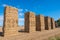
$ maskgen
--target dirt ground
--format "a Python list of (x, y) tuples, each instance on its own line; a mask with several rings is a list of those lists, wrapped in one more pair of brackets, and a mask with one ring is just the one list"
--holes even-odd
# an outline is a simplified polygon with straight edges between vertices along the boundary
[[(11, 36), (7, 37), (4, 37), (0, 36), (0, 40), (46, 40), (50, 37), (58, 35), (60, 35), (60, 28), (56, 28), (52, 30), (47, 30), (41, 31), (37, 31), (33, 33), (29, 33), (23, 32), (24, 28), (25, 27), (19, 27), (18, 31), (19, 29), (18, 35)], [(2, 27), (0, 27), (0, 32), (2, 32)], [(22, 32), (21, 33), (21, 31), (22, 31)]]

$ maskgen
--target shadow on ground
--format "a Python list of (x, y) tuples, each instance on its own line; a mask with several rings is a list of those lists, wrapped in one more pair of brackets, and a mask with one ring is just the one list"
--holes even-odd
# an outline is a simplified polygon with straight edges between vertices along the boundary
[(2, 31), (1, 33), (0, 31), (0, 36), (4, 37), (2, 36), (4, 36)]

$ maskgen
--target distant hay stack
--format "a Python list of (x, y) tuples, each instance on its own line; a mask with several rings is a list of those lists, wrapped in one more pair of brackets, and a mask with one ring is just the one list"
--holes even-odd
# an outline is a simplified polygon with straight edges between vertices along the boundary
[(51, 29), (55, 29), (55, 22), (53, 18), (51, 18)]
[(47, 16), (45, 18), (45, 28), (46, 30), (50, 30), (51, 28), (51, 18)]

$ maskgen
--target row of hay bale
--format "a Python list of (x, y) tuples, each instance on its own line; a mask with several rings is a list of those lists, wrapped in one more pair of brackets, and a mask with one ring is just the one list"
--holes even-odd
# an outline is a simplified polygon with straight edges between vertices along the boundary
[(49, 16), (37, 15), (36, 15), (32, 12), (26, 12), (25, 15), (25, 31), (28, 32), (40, 31), (53, 29), (55, 28), (55, 23), (54, 19), (49, 17)]
[[(54, 29), (55, 27), (55, 23), (54, 19), (49, 17), (45, 17), (42, 15), (36, 15), (32, 12), (26, 12), (25, 15), (25, 23), (24, 21), (25, 25), (24, 28), (25, 26), (24, 31), (26, 32), (30, 32), (41, 31), (45, 30)], [(18, 34), (18, 9), (8, 6), (6, 6), (4, 12), (4, 23), (3, 21), (4, 25), (3, 23), (3, 30), (2, 28), (3, 32), (3, 35), (6, 36), (12, 36)]]

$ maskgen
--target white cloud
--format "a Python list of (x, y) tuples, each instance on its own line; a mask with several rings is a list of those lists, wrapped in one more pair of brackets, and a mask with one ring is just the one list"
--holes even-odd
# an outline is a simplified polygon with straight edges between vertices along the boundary
[(19, 12), (23, 11), (23, 9), (18, 9)]
[(3, 17), (4, 16), (0, 15), (0, 22), (3, 21)]
[(26, 11), (30, 11), (27, 9), (18, 9), (19, 12)]
[(4, 4), (2, 4), (3, 7), (8, 6), (12, 6), (10, 7), (17, 8), (15, 7), (10, 5)]
[(19, 12), (19, 16), (23, 16), (25, 14), (21, 12), (20, 14)]
[(18, 9), (18, 11), (20, 16), (24, 16), (24, 12), (30, 11), (27, 9), (23, 9), (22, 8)]
[(19, 21), (24, 21), (24, 18), (19, 18)]
[(3, 7), (8, 6), (7, 4), (2, 4)]
[(28, 9), (25, 9), (25, 11), (28, 11)]
[(21, 9), (18, 9), (19, 15), (19, 16), (23, 16), (24, 15), (23, 11), (25, 10)]
[(0, 15), (0, 26), (3, 26), (3, 15)]

